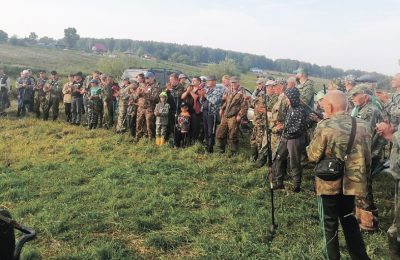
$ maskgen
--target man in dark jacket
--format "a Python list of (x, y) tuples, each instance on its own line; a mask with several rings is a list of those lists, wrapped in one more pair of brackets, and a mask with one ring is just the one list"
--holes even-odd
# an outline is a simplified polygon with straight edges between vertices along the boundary
[(302, 175), (301, 158), (301, 154), (304, 150), (305, 142), (306, 118), (306, 114), (300, 101), (300, 91), (296, 88), (289, 88), (285, 91), (285, 95), (290, 106), (286, 115), (283, 132), (280, 143), (278, 146), (276, 156), (273, 164), (274, 170), (274, 189), (284, 189), (283, 180), (285, 172), (278, 171), (282, 168), (282, 163), (286, 163), (287, 156), (290, 156), (290, 166), (292, 173), (293, 182), (294, 186), (292, 190), (294, 192), (300, 192), (300, 188)]

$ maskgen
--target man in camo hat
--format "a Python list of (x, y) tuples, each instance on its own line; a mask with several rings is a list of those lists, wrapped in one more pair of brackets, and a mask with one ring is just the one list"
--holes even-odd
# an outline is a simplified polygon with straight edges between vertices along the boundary
[(355, 108), (353, 111), (352, 116), (362, 119), (368, 122), (372, 132), (371, 148), (372, 154), (371, 172), (367, 172), (367, 184), (368, 192), (366, 196), (362, 197), (357, 197), (356, 206), (356, 215), (359, 220), (361, 229), (369, 231), (377, 231), (378, 221), (377, 217), (378, 211), (374, 203), (372, 187), (372, 173), (378, 168), (384, 147), (386, 144), (386, 140), (378, 135), (375, 128), (377, 124), (383, 121), (382, 114), (373, 103), (371, 96), (372, 95), (370, 86), (366, 84), (358, 84), (350, 92)]

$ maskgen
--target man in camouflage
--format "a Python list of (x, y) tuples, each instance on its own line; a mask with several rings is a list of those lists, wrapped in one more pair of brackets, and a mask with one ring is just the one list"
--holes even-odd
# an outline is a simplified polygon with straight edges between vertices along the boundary
[(44, 87), (48, 82), (48, 80), (47, 75), (45, 70), (43, 70), (39, 72), (39, 77), (34, 88), (34, 112), (36, 113), (36, 117), (39, 118), (41, 114), (40, 109), (42, 106), (42, 111), (45, 104), (45, 94), (43, 89)]
[(127, 115), (127, 111), (129, 99), (129, 92), (131, 87), (129, 78), (125, 78), (123, 81), (119, 91), (118, 106), (118, 115), (116, 131), (117, 133), (121, 133), (126, 131)]
[(383, 91), (382, 95), (378, 96), (383, 105), (384, 110), (389, 117), (389, 121), (394, 125), (396, 130), (397, 130), (398, 126), (400, 122), (400, 73), (397, 74), (392, 77), (392, 88), (396, 91), (389, 97), (388, 93)]
[(4, 70), (0, 68), (0, 116), (4, 116), (6, 115), (5, 110), (7, 108), (10, 106), (9, 97), (8, 99), (8, 94), (10, 90), (11, 85), (9, 77), (5, 74), (4, 75)]
[(136, 136), (136, 122), (137, 108), (138, 108), (137, 104), (137, 100), (135, 100), (135, 94), (136, 90), (139, 86), (139, 82), (133, 81), (128, 89), (128, 93), (127, 93), (129, 97), (128, 99), (127, 116), (127, 121), (128, 127), (130, 131), (131, 136), (134, 137)]
[(355, 78), (352, 74), (348, 75), (344, 78), (344, 81), (346, 92), (345, 92), (348, 99), (348, 112), (349, 110), (350, 114), (354, 107), (354, 105), (352, 101), (352, 95), (350, 94), (351, 90), (355, 87)]
[(168, 130), (166, 136), (166, 140), (168, 140), (171, 133), (174, 135), (174, 143), (173, 141), (174, 148), (177, 144), (177, 141), (175, 137), (176, 129), (176, 124), (177, 116), (179, 112), (179, 105), (181, 102), (181, 97), (185, 90), (184, 85), (180, 83), (178, 75), (176, 73), (172, 73), (169, 77), (169, 81), (166, 85), (164, 90), (167, 94), (167, 103), (168, 103), (170, 107), (169, 114), (169, 119)]
[(102, 96), (103, 100), (103, 125), (106, 129), (110, 129), (113, 127), (114, 123), (114, 119), (113, 98), (113, 93), (112, 89), (114, 82), (114, 78), (110, 75), (107, 76), (107, 81), (106, 85), (103, 86)]
[(63, 88), (60, 81), (59, 80), (59, 76), (57, 72), (55, 71), (51, 71), (51, 80), (43, 87), (44, 95), (45, 95), (42, 103), (43, 117), (44, 120), (48, 120), (50, 108), (52, 109), (53, 121), (57, 120), (59, 113), (59, 105), (61, 97), (62, 89)]
[(224, 98), (224, 102), (220, 110), (221, 124), (218, 126), (216, 134), (217, 141), (221, 152), (225, 152), (225, 148), (227, 143), (229, 144), (231, 151), (232, 156), (237, 153), (239, 144), (238, 133), (238, 128), (241, 120), (244, 115), (246, 115), (248, 106), (247, 104), (246, 95), (243, 89), (240, 86), (238, 77), (231, 77), (230, 80), (231, 91), (226, 94)]
[(346, 113), (347, 101), (345, 94), (340, 91), (330, 91), (323, 99), (323, 107), (326, 119), (319, 122), (315, 130), (314, 138), (307, 148), (307, 152), (309, 160), (317, 163), (324, 158), (336, 158), (346, 162), (345, 167), (344, 176), (334, 181), (326, 181), (316, 177), (315, 180), (315, 186), (318, 202), (318, 206), (324, 245), (323, 250), (326, 259), (340, 259), (339, 243), (338, 236), (338, 220), (339, 218), (343, 229), (349, 254), (352, 259), (369, 259), (358, 224), (353, 212), (354, 206), (355, 196), (362, 197), (366, 195), (367, 191), (367, 177), (371, 168), (371, 145), (370, 141), (372, 136), (370, 126), (364, 120), (356, 119), (356, 132), (352, 150), (346, 161), (345, 158), (345, 152), (348, 144), (351, 131), (351, 117)]
[(258, 157), (258, 153), (261, 148), (262, 144), (263, 137), (266, 130), (265, 128), (266, 122), (266, 101), (267, 103), (265, 80), (264, 78), (260, 78), (256, 82), (257, 86), (253, 93), (251, 98), (250, 107), (254, 109), (254, 114), (252, 134), (251, 133), (250, 141), (252, 157), (252, 161), (256, 161)]
[(296, 72), (296, 80), (297, 78), (299, 84), (297, 86), (300, 92), (300, 99), (302, 103), (312, 108), (314, 104), (314, 96), (315, 92), (314, 83), (311, 79), (308, 78), (308, 73), (305, 69), (300, 67)]
[(371, 165), (371, 172), (367, 172), (367, 185), (368, 191), (366, 197), (357, 197), (356, 206), (356, 215), (360, 222), (360, 226), (363, 230), (372, 231), (377, 230), (378, 222), (377, 215), (378, 211), (374, 203), (372, 187), (372, 174), (379, 165), (382, 157), (383, 149), (386, 144), (385, 140), (377, 134), (375, 128), (377, 124), (383, 121), (382, 114), (372, 102), (370, 87), (365, 84), (356, 85), (351, 91), (352, 99), (355, 106), (353, 110), (352, 116), (365, 120), (368, 123), (372, 133), (371, 146), (371, 156), (372, 160)]
[(388, 122), (383, 123), (379, 123), (377, 126), (377, 133), (388, 141), (393, 143), (390, 156), (390, 167), (389, 171), (392, 175), (395, 181), (395, 187), (394, 210), (395, 214), (393, 223), (388, 230), (388, 236), (389, 248), (391, 256), (391, 259), (400, 259), (400, 231), (399, 233), (398, 228), (400, 221), (400, 204), (398, 200), (400, 196), (400, 131), (396, 129), (394, 125)]
[[(274, 104), (270, 110), (269, 116), (268, 118), (269, 128), (271, 131), (271, 147), (273, 154), (277, 150), (284, 127), (284, 123), (287, 111), (289, 106), (288, 105), (284, 92), (286, 88), (287, 82), (284, 78), (277, 78), (274, 87), (274, 92), (277, 97), (277, 101)], [(259, 168), (263, 166), (266, 162), (267, 158), (267, 138), (264, 134), (263, 139), (262, 147), (259, 152), (259, 158), (256, 165)], [(282, 170), (286, 171), (286, 167)]]
[(140, 85), (137, 89), (135, 95), (137, 102), (138, 106), (136, 124), (136, 139), (138, 140), (145, 135), (146, 137), (151, 138), (155, 137), (155, 133), (154, 110), (157, 103), (158, 103), (160, 91), (160, 87), (157, 81), (156, 81), (154, 73), (150, 72), (145, 73), (145, 79), (146, 81), (144, 85)]

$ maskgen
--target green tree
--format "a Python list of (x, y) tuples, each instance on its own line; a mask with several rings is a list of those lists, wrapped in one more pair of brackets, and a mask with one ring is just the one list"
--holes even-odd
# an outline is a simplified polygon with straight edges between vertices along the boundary
[(205, 68), (202, 71), (204, 75), (214, 75), (218, 78), (222, 78), (222, 76), (226, 74), (231, 75), (237, 75), (240, 73), (237, 67), (236, 62), (232, 59), (227, 59), (217, 64), (210, 64)]
[(0, 31), (0, 43), (3, 43), (8, 41), (8, 35), (5, 31), (1, 30)]
[(77, 33), (77, 31), (75, 28), (71, 27), (64, 29), (64, 40), (66, 43), (68, 48), (73, 48), (77, 45), (76, 44), (80, 37)]
[(29, 36), (28, 37), (29, 41), (33, 43), (37, 41), (38, 37), (38, 36), (35, 32), (31, 32)]

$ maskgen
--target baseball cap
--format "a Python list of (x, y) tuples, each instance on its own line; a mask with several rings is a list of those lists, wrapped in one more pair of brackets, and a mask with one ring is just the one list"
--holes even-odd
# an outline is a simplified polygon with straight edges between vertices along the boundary
[(233, 77), (230, 77), (230, 81), (231, 83), (235, 83), (239, 82), (239, 78), (235, 76), (231, 76)]
[(256, 84), (265, 84), (266, 80), (265, 82), (265, 78), (258, 78), (256, 82)]
[(367, 84), (359, 84), (352, 88), (352, 90), (350, 92), (351, 95), (360, 94), (365, 94), (372, 95), (372, 91), (370, 86)]
[(184, 74), (180, 74), (178, 77), (178, 79), (186, 78), (188, 77)]
[(144, 78), (154, 78), (155, 76), (155, 74), (153, 72), (149, 71), (147, 72), (146, 72), (144, 76), (146, 77)]
[(308, 73), (306, 69), (302, 67), (299, 67), (298, 69), (294, 71), (294, 73), (299, 74), (304, 74), (308, 75)]
[(268, 80), (265, 85), (268, 86), (272, 86), (276, 85), (276, 82), (273, 80)]
[(217, 79), (215, 75), (211, 75), (207, 77), (206, 80), (209, 81), (216, 81)]

